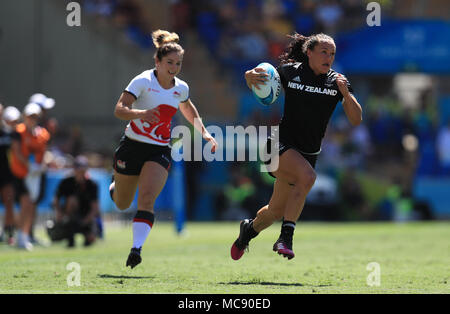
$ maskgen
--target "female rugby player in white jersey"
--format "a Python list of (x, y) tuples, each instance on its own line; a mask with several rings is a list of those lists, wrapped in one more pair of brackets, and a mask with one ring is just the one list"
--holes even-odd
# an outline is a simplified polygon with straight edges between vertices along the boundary
[[(315, 182), (316, 175), (314, 169), (317, 158), (321, 150), (321, 143), (329, 120), (339, 101), (341, 101), (347, 118), (352, 125), (358, 125), (362, 120), (362, 108), (352, 93), (352, 88), (345, 77), (331, 69), (336, 51), (336, 47), (333, 38), (324, 34), (318, 34), (307, 37), (295, 33), (286, 51), (280, 58), (282, 63), (277, 69), (286, 95), (283, 116), (278, 128), (279, 140), (276, 144), (272, 135), (268, 140), (268, 151), (275, 151), (279, 156), (279, 165), (277, 170), (270, 174), (276, 178), (272, 196), (268, 204), (259, 210), (255, 219), (248, 219), (241, 222), (239, 238), (233, 243), (231, 250), (231, 257), (235, 260), (240, 259), (252, 238), (256, 237), (258, 233), (270, 226), (275, 221), (283, 218), (280, 237), (273, 246), (273, 250), (279, 254), (290, 259), (294, 257), (292, 242), (295, 225), (303, 209), (306, 197)], [(256, 68), (246, 72), (245, 77), (248, 87), (264, 83), (266, 74), (263, 69)]]
[[(125, 265), (133, 268), (141, 262), (141, 249), (154, 223), (154, 203), (166, 183), (171, 162), (171, 149), (170, 145), (171, 122), (172, 118), (179, 109), (185, 118), (194, 126), (194, 119), (200, 119), (198, 111), (189, 98), (189, 85), (176, 77), (180, 72), (184, 54), (183, 48), (178, 44), (179, 38), (176, 33), (159, 30), (152, 33), (153, 41), (157, 49), (154, 57), (155, 61), (155, 68), (144, 72), (133, 79), (122, 94), (115, 108), (115, 115), (118, 119), (130, 121), (121, 142), (114, 155), (114, 180), (110, 187), (111, 196), (117, 207), (122, 210), (128, 209), (134, 198), (137, 187), (139, 187), (137, 203), (138, 209), (133, 221), (133, 245)], [(213, 153), (217, 147), (217, 143), (200, 121), (199, 125), (195, 124), (205, 140), (211, 142)]]

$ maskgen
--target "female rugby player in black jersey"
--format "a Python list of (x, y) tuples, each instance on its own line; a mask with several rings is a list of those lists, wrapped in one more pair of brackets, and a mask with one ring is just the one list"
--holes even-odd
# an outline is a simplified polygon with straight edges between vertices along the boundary
[[(231, 256), (235, 261), (241, 258), (251, 239), (255, 237), (274, 222), (283, 218), (280, 237), (273, 246), (274, 251), (290, 259), (295, 256), (292, 247), (292, 240), (296, 222), (299, 218), (304, 206), (306, 197), (315, 182), (316, 176), (314, 169), (317, 158), (321, 150), (321, 144), (329, 120), (338, 102), (342, 100), (342, 104), (346, 115), (350, 123), (355, 126), (362, 122), (362, 110), (361, 106), (352, 94), (352, 88), (345, 77), (331, 69), (336, 51), (334, 40), (330, 36), (323, 34), (317, 34), (307, 37), (295, 33), (284, 54), (280, 56), (281, 64), (277, 69), (285, 92), (284, 114), (277, 130), (279, 141), (275, 143), (273, 134), (268, 140), (267, 152), (278, 150), (279, 162), (277, 170), (270, 173), (276, 178), (272, 196), (268, 204), (260, 209), (255, 219), (247, 219), (241, 222), (239, 236), (231, 248)], [(255, 68), (244, 73), (248, 88), (262, 84), (266, 81), (264, 70), (259, 68)]]

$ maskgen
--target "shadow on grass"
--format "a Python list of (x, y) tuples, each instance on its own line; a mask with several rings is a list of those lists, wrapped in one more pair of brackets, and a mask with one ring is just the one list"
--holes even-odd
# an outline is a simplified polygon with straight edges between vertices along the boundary
[(113, 279), (152, 279), (155, 277), (153, 276), (134, 276), (116, 275), (104, 274), (100, 274), (96, 276), (100, 278)]
[(218, 284), (229, 285), (254, 285), (271, 286), (275, 286), (296, 287), (323, 287), (327, 287), (332, 285), (317, 285), (313, 286), (309, 285), (305, 285), (301, 283), (286, 283), (274, 282), (254, 281), (244, 282), (235, 281), (226, 283), (223, 282)]

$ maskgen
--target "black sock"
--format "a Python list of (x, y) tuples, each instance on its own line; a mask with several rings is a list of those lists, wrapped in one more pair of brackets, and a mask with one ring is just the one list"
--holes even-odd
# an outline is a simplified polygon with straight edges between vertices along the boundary
[(251, 239), (255, 238), (259, 233), (254, 230), (253, 225), (253, 219), (248, 226), (247, 229), (248, 234), (250, 238)]
[(282, 226), (281, 229), (281, 233), (280, 237), (286, 237), (284, 236), (291, 237), (292, 239), (296, 225), (296, 223), (295, 222), (283, 220)]

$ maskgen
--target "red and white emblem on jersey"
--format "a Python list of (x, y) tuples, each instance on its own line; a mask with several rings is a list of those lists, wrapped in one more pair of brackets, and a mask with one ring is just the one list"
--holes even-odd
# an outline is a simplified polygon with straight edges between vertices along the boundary
[(116, 163), (117, 167), (121, 169), (125, 169), (126, 167), (126, 162), (121, 160), (117, 160)]
[(173, 95), (176, 99), (177, 98), (181, 97), (181, 94), (179, 92), (175, 91), (174, 91)]
[(131, 128), (136, 134), (144, 136), (160, 143), (164, 143), (165, 144), (170, 142), (171, 130), (171, 121), (173, 117), (176, 113), (178, 109), (168, 105), (164, 104), (157, 107), (159, 114), (159, 121), (152, 123), (148, 121), (140, 119), (141, 126), (138, 126), (133, 120), (131, 123)]

